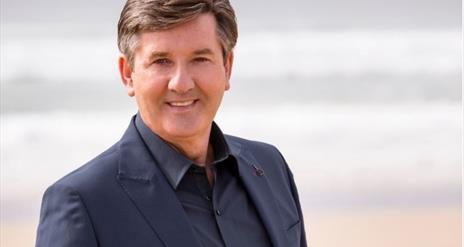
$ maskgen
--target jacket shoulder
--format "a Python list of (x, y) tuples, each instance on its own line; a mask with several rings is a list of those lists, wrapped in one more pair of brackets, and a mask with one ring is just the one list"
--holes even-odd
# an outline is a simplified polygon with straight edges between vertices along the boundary
[(230, 147), (233, 151), (233, 153), (242, 155), (251, 154), (257, 159), (263, 159), (267, 160), (269, 159), (281, 164), (286, 163), (281, 153), (276, 146), (264, 142), (246, 139), (240, 137), (229, 135), (224, 135)]
[(96, 157), (77, 169), (66, 175), (48, 187), (43, 195), (41, 209), (39, 224), (37, 232), (36, 247), (55, 246), (83, 246), (96, 247), (97, 243), (94, 220), (95, 216), (95, 212), (100, 212), (95, 205), (99, 205), (106, 194), (110, 197), (115, 194), (114, 184), (108, 181), (114, 180), (117, 173), (118, 149), (116, 144), (111, 147)]
[(232, 151), (232, 154), (236, 155), (239, 159), (241, 158), (247, 161), (253, 166), (254, 165), (263, 169), (269, 173), (274, 174), (284, 179), (288, 184), (288, 167), (286, 162), (283, 156), (279, 150), (273, 145), (266, 143), (258, 141), (250, 140), (234, 136), (225, 135), (228, 143)]
[(78, 191), (82, 189), (88, 188), (89, 189), (98, 188), (100, 183), (101, 184), (117, 175), (119, 154), (118, 153), (118, 142), (83, 165), (64, 176), (51, 185), (49, 188), (60, 186), (61, 187), (66, 187), (74, 189)]

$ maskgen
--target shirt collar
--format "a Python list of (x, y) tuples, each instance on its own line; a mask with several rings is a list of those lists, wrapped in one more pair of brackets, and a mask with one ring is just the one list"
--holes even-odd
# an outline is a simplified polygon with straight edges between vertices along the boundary
[[(176, 189), (178, 185), (187, 171), (193, 163), (193, 162), (177, 151), (162, 139), (155, 133), (148, 128), (138, 113), (135, 120), (135, 125), (142, 138), (152, 155), (158, 165), (173, 188)], [(215, 122), (213, 121), (210, 136), (210, 142), (214, 151), (214, 160), (213, 164), (223, 161), (229, 157), (230, 150), (222, 132)]]

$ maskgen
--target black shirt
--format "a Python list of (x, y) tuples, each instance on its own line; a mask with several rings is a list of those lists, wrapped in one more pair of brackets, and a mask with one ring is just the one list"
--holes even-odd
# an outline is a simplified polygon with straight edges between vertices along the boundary
[[(214, 162), (205, 168), (197, 165), (171, 147), (145, 125), (138, 114), (136, 120), (136, 126), (144, 141), (147, 145), (176, 194), (188, 217), (197, 237), (204, 247), (220, 247), (224, 246), (231, 247), (267, 247), (271, 246), (269, 238), (260, 218), (239, 177), (235, 158), (230, 154), (228, 145), (219, 127), (213, 122), (210, 136), (210, 140), (214, 153)], [(213, 186), (209, 184), (206, 175), (205, 169), (212, 169), (215, 178)]]

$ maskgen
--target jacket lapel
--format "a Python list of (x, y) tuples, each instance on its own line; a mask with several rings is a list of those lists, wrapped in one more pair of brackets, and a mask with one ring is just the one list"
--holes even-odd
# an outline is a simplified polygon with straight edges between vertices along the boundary
[(271, 241), (274, 247), (286, 247), (285, 236), (285, 232), (282, 220), (278, 208), (277, 204), (269, 185), (269, 182), (263, 170), (252, 154), (245, 150), (242, 150), (240, 143), (228, 140), (229, 146), (231, 148), (231, 152), (237, 160), (239, 170), (239, 174), (244, 184), (246, 189), (250, 196), (267, 231)]
[(119, 151), (120, 151), (119, 170), (117, 178), (119, 183), (137, 208), (157, 235), (167, 247), (187, 246), (200, 247), (201, 245), (195, 237), (194, 232), (182, 207), (176, 196), (174, 191), (156, 165), (154, 160), (151, 156), (136, 129), (133, 120), (120, 142)]

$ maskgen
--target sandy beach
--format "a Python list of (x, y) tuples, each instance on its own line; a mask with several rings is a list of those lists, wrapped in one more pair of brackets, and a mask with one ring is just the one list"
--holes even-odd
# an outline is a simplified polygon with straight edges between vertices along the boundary
[[(447, 207), (442, 208), (402, 209), (397, 208), (363, 211), (339, 211), (313, 212), (305, 212), (308, 242), (310, 247), (385, 247), (461, 247), (461, 211), (459, 207)], [(36, 228), (36, 222), (7, 222), (1, 222), (1, 238), (0, 245), (4, 247), (26, 247), (34, 245)]]
[(306, 218), (309, 227), (308, 236), (308, 245), (312, 247), (334, 247), (338, 246), (351, 247), (423, 247), (457, 247), (461, 246), (461, 211), (459, 207), (453, 208), (394, 209), (374, 210), (366, 212), (329, 212), (322, 214), (307, 214)]

